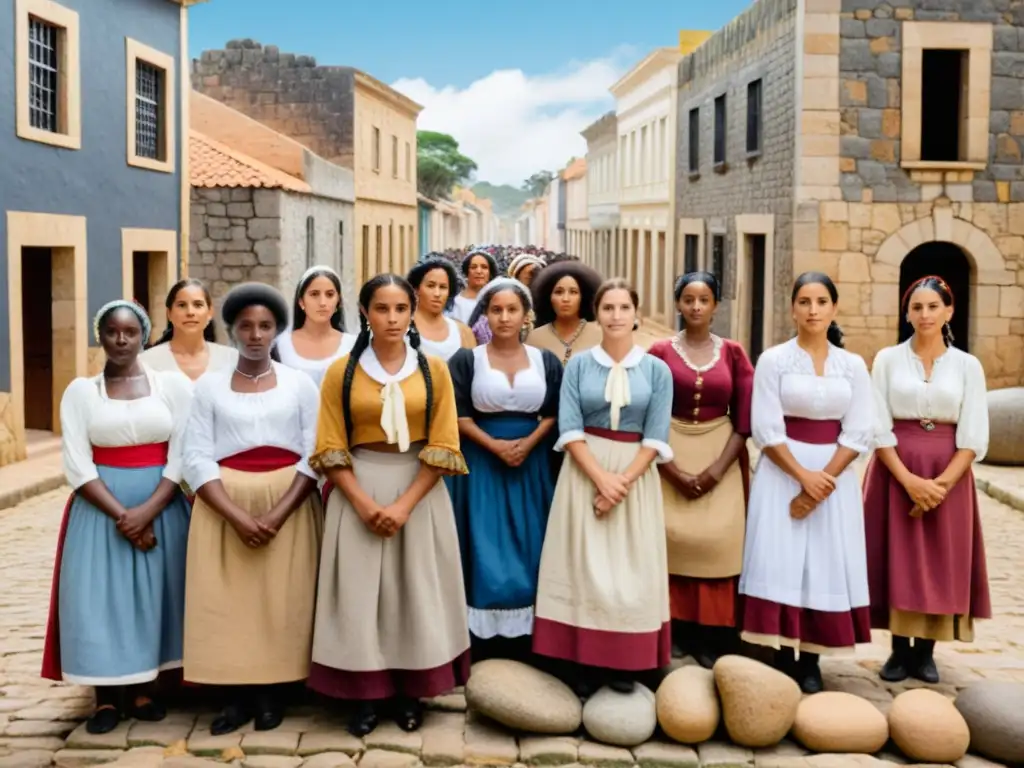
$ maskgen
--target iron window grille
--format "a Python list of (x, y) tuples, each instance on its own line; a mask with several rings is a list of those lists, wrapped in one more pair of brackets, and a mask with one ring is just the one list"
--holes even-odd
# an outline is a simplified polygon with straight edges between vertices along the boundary
[(726, 126), (727, 115), (726, 110), (726, 96), (723, 94), (715, 99), (714, 104), (715, 121), (714, 126), (714, 162), (716, 165), (726, 163), (726, 158), (727, 131)]
[(29, 114), (31, 127), (55, 133), (59, 132), (59, 62), (60, 28), (34, 17), (29, 17)]
[(762, 81), (758, 79), (748, 84), (747, 93), (747, 125), (746, 148), (748, 153), (753, 154), (761, 151), (762, 127)]
[(718, 281), (720, 288), (724, 285), (725, 255), (725, 237), (722, 235), (714, 235), (712, 239), (712, 272)]
[(136, 61), (136, 97), (135, 154), (139, 157), (162, 161), (162, 148), (161, 123), (163, 111), (163, 70), (141, 60)]
[(699, 169), (699, 133), (700, 123), (699, 108), (690, 109), (689, 115), (688, 134), (689, 149), (688, 156), (688, 168), (691, 173), (696, 173)]

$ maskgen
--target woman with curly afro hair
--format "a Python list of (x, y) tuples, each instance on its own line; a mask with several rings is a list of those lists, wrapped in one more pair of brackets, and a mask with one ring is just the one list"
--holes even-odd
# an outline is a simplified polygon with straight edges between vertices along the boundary
[(602, 279), (599, 273), (578, 261), (565, 260), (551, 264), (537, 274), (531, 287), (537, 325), (527, 339), (527, 344), (552, 351), (565, 365), (573, 355), (599, 345), (602, 338), (601, 328), (595, 321), (594, 300)]

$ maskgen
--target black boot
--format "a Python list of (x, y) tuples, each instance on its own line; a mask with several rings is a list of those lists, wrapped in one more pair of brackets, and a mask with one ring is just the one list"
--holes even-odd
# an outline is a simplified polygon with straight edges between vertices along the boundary
[(352, 735), (361, 738), (372, 732), (378, 725), (379, 719), (375, 703), (371, 701), (360, 701), (350, 717), (347, 727), (348, 732)]
[(257, 693), (255, 700), (254, 729), (258, 731), (267, 731), (277, 728), (283, 720), (284, 710), (282, 699), (283, 692), (276, 686), (264, 686)]
[(819, 655), (805, 652), (801, 652), (798, 662), (798, 672), (797, 681), (804, 694), (813, 694), (823, 691), (823, 682), (819, 664)]
[(712, 669), (716, 659), (715, 642), (715, 630), (718, 628), (697, 625), (695, 628), (695, 641), (693, 654), (695, 659), (700, 666), (706, 669)]
[(635, 680), (633, 676), (628, 673), (619, 671), (613, 671), (608, 674), (606, 678), (606, 684), (614, 691), (625, 694), (632, 693), (635, 687)]
[(917, 679), (930, 684), (936, 684), (941, 680), (933, 656), (935, 641), (916, 638), (913, 647), (913, 663), (911, 671), (911, 675)]
[(911, 662), (910, 638), (893, 635), (891, 655), (880, 670), (879, 675), (882, 680), (893, 683), (902, 681), (909, 678)]
[(775, 651), (774, 665), (777, 670), (797, 680), (797, 664), (794, 649), (784, 645), (783, 647)]
[(215, 718), (210, 727), (210, 732), (212, 736), (222, 735), (233, 732), (250, 721), (253, 716), (251, 700), (253, 692), (249, 687), (237, 686), (240, 690), (234, 691), (234, 700), (225, 707), (220, 714)]
[(86, 729), (88, 733), (97, 735), (111, 732), (118, 726), (122, 719), (122, 691), (120, 687), (105, 686), (96, 688), (96, 709), (86, 722)]
[(696, 625), (692, 623), (674, 619), (671, 621), (672, 637), (672, 649), (671, 653), (673, 658), (683, 658), (693, 650), (694, 632)]

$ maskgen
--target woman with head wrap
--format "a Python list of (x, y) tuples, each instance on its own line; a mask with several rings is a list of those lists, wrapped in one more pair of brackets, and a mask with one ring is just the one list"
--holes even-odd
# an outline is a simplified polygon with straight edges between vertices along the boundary
[(537, 319), (537, 326), (526, 340), (528, 344), (548, 350), (555, 354), (565, 365), (572, 356), (598, 345), (602, 337), (600, 326), (595, 321), (594, 299), (598, 288), (601, 284), (601, 277), (596, 271), (580, 262), (567, 260), (553, 263), (546, 267), (537, 276), (532, 287), (532, 292)]
[(498, 276), (499, 270), (497, 263), (492, 255), (486, 251), (478, 249), (470, 252), (462, 261), (461, 269), (465, 282), (465, 288), (454, 298), (454, 306), (448, 313), (450, 317), (472, 326), (469, 322), (470, 317), (476, 305), (479, 291), (489, 282)]
[(557, 422), (562, 366), (553, 354), (523, 344), (532, 320), (531, 300), (526, 286), (511, 278), (497, 278), (482, 290), (474, 315), (486, 316), (494, 335), (489, 344), (459, 351), (450, 362), (468, 475), (452, 478), (450, 484), (462, 550), (462, 560), (469, 610), (469, 629), (478, 641), (474, 654), (526, 657), (530, 651), (537, 572), (554, 486), (549, 455), (554, 442), (549, 438)]
[(332, 268), (325, 266), (313, 266), (303, 274), (296, 287), (292, 316), (292, 328), (285, 331), (275, 340), (275, 349), (282, 364), (304, 372), (319, 386), (325, 372), (332, 362), (348, 353), (355, 342), (355, 334), (345, 334), (340, 277)]
[(166, 710), (149, 696), (146, 685), (156, 679), (160, 670), (181, 667), (185, 564), (190, 511), (181, 487), (183, 434), (190, 406), (192, 383), (180, 372), (156, 372), (140, 363), (139, 354), (151, 330), (149, 317), (138, 304), (120, 300), (108, 303), (95, 315), (94, 332), (107, 357), (99, 376), (74, 379), (62, 397), (60, 411), (64, 475), (73, 489), (59, 537), (42, 674), (45, 678), (96, 687), (97, 708), (85, 726), (90, 733), (108, 733), (126, 717), (151, 721), (162, 720)]
[(287, 326), (287, 305), (279, 292), (265, 285), (250, 283), (234, 287), (225, 298), (221, 314), (240, 355), (236, 369), (209, 373), (197, 382), (185, 449), (185, 479), (197, 495), (189, 530), (183, 675), (187, 681), (231, 687), (231, 702), (209, 727), (214, 735), (232, 732), (254, 718), (257, 731), (275, 729), (284, 716), (280, 684), (303, 680), (308, 676), (321, 523), (315, 473), (306, 462), (315, 445), (319, 394), (310, 376), (270, 360), (273, 339)]
[(449, 260), (436, 256), (429, 256), (409, 270), (407, 278), (416, 293), (416, 307), (412, 321), (419, 332), (422, 352), (449, 360), (460, 348), (476, 346), (476, 340), (467, 325), (444, 315), (454, 305), (454, 292), (459, 284), (455, 268)]
[[(531, 254), (523, 253), (513, 258), (508, 267), (508, 273), (509, 277), (517, 280), (528, 289), (538, 270), (544, 267), (544, 260)], [(486, 344), (491, 340), (492, 334), (487, 319), (486, 313), (481, 313), (480, 317), (471, 327), (478, 344)]]

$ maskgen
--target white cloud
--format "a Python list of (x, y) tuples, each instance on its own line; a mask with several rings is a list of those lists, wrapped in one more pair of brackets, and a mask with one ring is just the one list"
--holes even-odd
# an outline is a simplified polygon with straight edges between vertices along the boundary
[(418, 129), (448, 133), (458, 141), (462, 152), (478, 163), (477, 179), (517, 186), (539, 169), (558, 170), (572, 157), (585, 155), (586, 143), (579, 132), (611, 108), (614, 103), (608, 89), (629, 68), (631, 50), (621, 49), (603, 59), (569, 64), (564, 71), (531, 77), (520, 70), (497, 70), (461, 89), (451, 86), (438, 88), (422, 79), (400, 79), (391, 86), (424, 106), (418, 120)]

